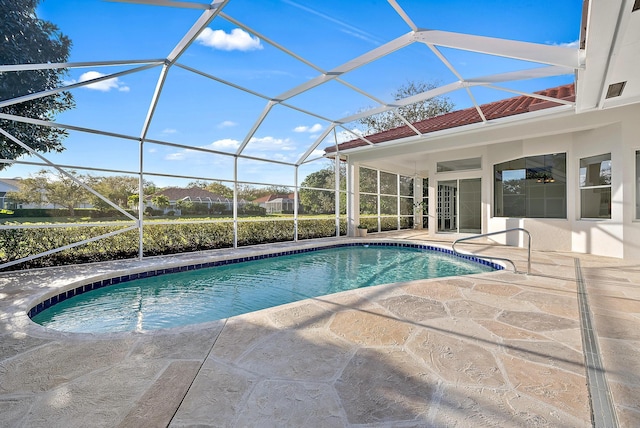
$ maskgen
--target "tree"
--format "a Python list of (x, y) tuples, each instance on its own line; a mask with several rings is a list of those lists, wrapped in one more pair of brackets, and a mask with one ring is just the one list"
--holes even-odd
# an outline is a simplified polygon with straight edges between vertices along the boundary
[[(398, 113), (404, 117), (411, 124), (433, 117), (449, 112), (453, 109), (455, 105), (448, 97), (440, 96), (398, 108)], [(358, 123), (364, 126), (366, 134), (373, 134), (406, 125), (393, 111), (387, 111), (382, 113), (360, 119)], [(409, 81), (397, 89), (392, 95), (396, 101), (434, 89), (438, 87), (437, 83), (430, 83)]]
[[(129, 202), (129, 197), (134, 194), (138, 194), (139, 182), (138, 178), (130, 176), (109, 176), (107, 177), (92, 177), (90, 180), (91, 187), (97, 192), (112, 202), (121, 207), (126, 208)], [(94, 207), (99, 210), (108, 210), (113, 208), (99, 197), (92, 195), (91, 202)]]
[(170, 201), (168, 197), (164, 195), (160, 194), (156, 195), (155, 195), (151, 198), (151, 202), (155, 205), (160, 209), (162, 210), (170, 206)]
[(139, 205), (139, 195), (140, 194), (136, 193), (131, 195), (127, 198), (127, 205), (135, 210), (137, 210)]
[(193, 212), (194, 210), (194, 205), (193, 201), (187, 200), (179, 200), (177, 201), (176, 202), (176, 208), (181, 210), (184, 214), (188, 214)]
[[(74, 210), (81, 204), (88, 202), (88, 196), (89, 194), (79, 183), (67, 176), (59, 174), (56, 180), (49, 182), (46, 188), (46, 194), (47, 200), (51, 203), (68, 209), (69, 215), (73, 217), (75, 214)], [(87, 177), (74, 174), (77, 179), (84, 181)]]
[[(89, 182), (90, 186), (97, 192), (120, 207), (125, 208), (132, 206), (136, 209), (139, 201), (138, 191), (139, 189), (139, 178), (132, 176), (119, 175), (121, 176), (106, 176), (90, 177)], [(102, 199), (94, 195), (90, 196), (93, 207), (99, 210), (108, 210), (113, 208), (108, 204)], [(143, 190), (144, 194), (148, 195), (156, 193), (156, 187), (152, 181), (143, 180)]]
[[(333, 164), (308, 175), (301, 184), (302, 188), (299, 193), (301, 205), (305, 213), (316, 214), (335, 213), (335, 173)], [(346, 189), (346, 172), (345, 167), (341, 164), (340, 173), (340, 189)], [(340, 204), (340, 212), (346, 213), (346, 194), (341, 193)], [(306, 189), (303, 187), (310, 187), (315, 189)], [(328, 190), (317, 190), (316, 189), (326, 189)]]
[(8, 199), (17, 204), (33, 204), (39, 206), (41, 206), (47, 203), (46, 196), (46, 187), (48, 180), (45, 171), (43, 170), (36, 175), (20, 180), (19, 190), (15, 192), (8, 192), (6, 196)]
[[(12, 65), (21, 64), (62, 63), (68, 62), (69, 52), (71, 45), (70, 39), (61, 33), (53, 23), (36, 17), (35, 9), (41, 0), (0, 0), (0, 32), (2, 43), (0, 50), (0, 64)], [(66, 73), (66, 69), (44, 69), (8, 72), (0, 72), (0, 101), (59, 87)], [(60, 151), (64, 149), (60, 141), (67, 135), (65, 130), (5, 120), (0, 120), (0, 127), (38, 152)], [(45, 120), (53, 120), (56, 114), (74, 107), (73, 96), (68, 92), (64, 91), (54, 95), (14, 104), (0, 108), (0, 112), (20, 116)], [(0, 158), (16, 159), (28, 151), (0, 134)], [(0, 163), (0, 170), (9, 165)]]
[(232, 200), (233, 196), (233, 189), (225, 185), (218, 181), (209, 182), (202, 180), (197, 180), (187, 184), (187, 188), (198, 188), (206, 190), (215, 194), (223, 196)]
[(79, 182), (85, 182), (90, 178), (86, 176), (78, 174), (74, 171), (69, 172), (75, 179), (61, 173), (54, 175), (49, 174), (46, 170), (41, 170), (34, 176), (21, 180), (20, 185), (20, 191), (11, 193), (10, 197), (12, 201), (20, 203), (32, 203), (40, 205), (48, 203), (60, 206), (69, 210), (69, 215), (74, 217), (74, 211), (80, 204), (88, 202), (89, 198), (89, 194)]

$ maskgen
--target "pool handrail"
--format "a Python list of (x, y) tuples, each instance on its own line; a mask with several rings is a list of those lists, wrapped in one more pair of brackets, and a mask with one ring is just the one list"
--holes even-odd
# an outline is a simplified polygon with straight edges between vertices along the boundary
[[(461, 238), (455, 240), (452, 245), (453, 252), (459, 255), (471, 255), (469, 254), (461, 253), (455, 249), (455, 245), (460, 242), (501, 234), (505, 234), (510, 232), (517, 231), (524, 232), (528, 236), (527, 251), (527, 274), (531, 274), (531, 235), (529, 231), (523, 228), (512, 228), (508, 229)], [(477, 258), (492, 260), (499, 260), (509, 262), (513, 267), (515, 273), (518, 273), (517, 267), (513, 261), (507, 258), (470, 254)]]

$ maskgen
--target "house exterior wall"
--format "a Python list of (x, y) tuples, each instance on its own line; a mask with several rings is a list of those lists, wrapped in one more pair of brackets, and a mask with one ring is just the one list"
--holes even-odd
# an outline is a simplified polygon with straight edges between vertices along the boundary
[[(636, 220), (636, 192), (637, 180), (635, 151), (640, 149), (640, 104), (617, 108), (580, 113), (566, 112), (503, 125), (487, 125), (468, 132), (447, 135), (404, 144), (360, 154), (354, 153), (351, 162), (375, 166), (375, 158), (381, 159), (380, 165), (386, 156), (415, 153), (417, 158), (427, 158), (425, 163), (416, 168), (426, 170), (429, 181), (429, 234), (437, 235), (437, 185), (439, 181), (454, 179), (481, 178), (482, 200), (482, 232), (487, 233), (517, 227), (531, 231), (533, 248), (539, 250), (569, 251), (633, 259), (640, 259), (640, 220)], [(494, 164), (531, 156), (548, 154), (566, 153), (566, 193), (567, 215), (564, 219), (518, 218), (499, 217), (494, 215)], [(581, 219), (579, 170), (581, 158), (611, 153), (611, 219)], [(437, 173), (436, 166), (439, 161), (473, 158), (482, 157), (482, 170)], [(497, 236), (495, 241), (516, 245), (523, 245), (524, 236)]]
[[(640, 223), (635, 221), (635, 185), (636, 180), (635, 161), (635, 150), (639, 149), (636, 135), (640, 135), (640, 125), (637, 120), (638, 106), (605, 111), (598, 111), (564, 119), (567, 125), (579, 127), (586, 126), (590, 129), (525, 138), (504, 143), (484, 146), (486, 153), (483, 175), (487, 179), (483, 186), (486, 220), (486, 233), (516, 227), (522, 227), (530, 231), (533, 237), (533, 248), (540, 250), (570, 251), (623, 258), (640, 258), (640, 248), (637, 243), (640, 238)], [(567, 204), (567, 219), (506, 218), (493, 216), (493, 165), (509, 160), (530, 156), (557, 153), (567, 153), (567, 182), (566, 186)], [(582, 219), (579, 176), (580, 159), (611, 152), (612, 176), (611, 219)], [(554, 120), (538, 123), (543, 127)], [(523, 245), (524, 236), (520, 236), (518, 244)]]

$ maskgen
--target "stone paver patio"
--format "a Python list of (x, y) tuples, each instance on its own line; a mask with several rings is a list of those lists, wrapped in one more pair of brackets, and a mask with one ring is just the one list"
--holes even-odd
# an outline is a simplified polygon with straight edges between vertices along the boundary
[[(486, 426), (585, 427), (593, 425), (581, 334), (575, 260), (579, 258), (606, 375), (620, 427), (640, 426), (640, 263), (585, 255), (533, 251), (532, 276), (504, 271), (463, 277), (416, 281), (372, 287), (311, 299), (211, 323), (165, 331), (92, 335), (52, 332), (32, 323), (25, 313), (37, 300), (68, 283), (122, 269), (138, 269), (167, 264), (166, 258), (0, 274), (0, 425), (14, 427), (114, 427), (206, 426), (217, 427), (425, 427)], [(519, 269), (526, 269), (525, 251), (508, 247), (475, 246), (474, 250), (515, 259)], [(423, 241), (427, 235), (412, 231), (372, 235), (367, 240), (396, 239)], [(204, 254), (177, 257), (181, 264)], [(237, 250), (245, 253), (267, 251), (260, 247)], [(225, 258), (232, 252), (220, 251), (207, 254)], [(271, 251), (291, 244), (269, 245)]]

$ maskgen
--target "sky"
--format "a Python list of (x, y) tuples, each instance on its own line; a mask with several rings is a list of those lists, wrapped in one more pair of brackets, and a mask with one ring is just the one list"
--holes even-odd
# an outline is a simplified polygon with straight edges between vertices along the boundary
[[(187, 148), (202, 148), (233, 154), (254, 127), (258, 127), (242, 153), (253, 159), (238, 159), (238, 180), (250, 182), (294, 185), (294, 167), (264, 162), (252, 158), (296, 163), (332, 122), (377, 105), (374, 99), (391, 102), (393, 90), (410, 81), (449, 83), (459, 80), (423, 43), (414, 43), (341, 76), (343, 83), (331, 81), (286, 100), (294, 109), (276, 104), (260, 122), (269, 100), (332, 69), (411, 31), (408, 25), (387, 1), (377, 0), (230, 0), (223, 10), (224, 16), (216, 17), (169, 70), (146, 137), (150, 139), (188, 147), (179, 147), (145, 142), (142, 148), (144, 170), (159, 175), (147, 177), (159, 186), (183, 185), (196, 178), (234, 180), (234, 158)], [(202, 10), (94, 0), (44, 0), (37, 9), (38, 17), (55, 23), (72, 41), (69, 63), (131, 60), (164, 60), (201, 15)], [(397, 0), (417, 27), (577, 48), (582, 0), (473, 1), (469, 0)], [(55, 118), (60, 123), (140, 138), (162, 67), (156, 66), (71, 90), (77, 106)], [(140, 164), (138, 141), (70, 130), (63, 153), (46, 155), (48, 160), (57, 164), (136, 172)], [(440, 51), (465, 79), (537, 66), (529, 63), (442, 47)], [(109, 66), (92, 65), (70, 69), (64, 84), (71, 85), (112, 73), (132, 71), (144, 64)], [(573, 81), (573, 75), (503, 84), (509, 88), (526, 91), (541, 90)], [(319, 158), (327, 146), (353, 137), (342, 128), (322, 141), (308, 159)], [(472, 92), (480, 104), (515, 95), (511, 93), (475, 87)], [(16, 164), (0, 172), (0, 177), (25, 177), (41, 168)], [(464, 90), (447, 94), (458, 109), (470, 107), (472, 103)], [(320, 159), (300, 167), (299, 183), (309, 173), (328, 165), (328, 161)], [(357, 124), (345, 124), (346, 129), (354, 130)], [(353, 86), (373, 97), (351, 90)], [(254, 35), (244, 30), (241, 26), (252, 28)], [(177, 180), (164, 175), (186, 176)], [(274, 44), (298, 57), (286, 54)], [(110, 173), (90, 172), (96, 176)]]

